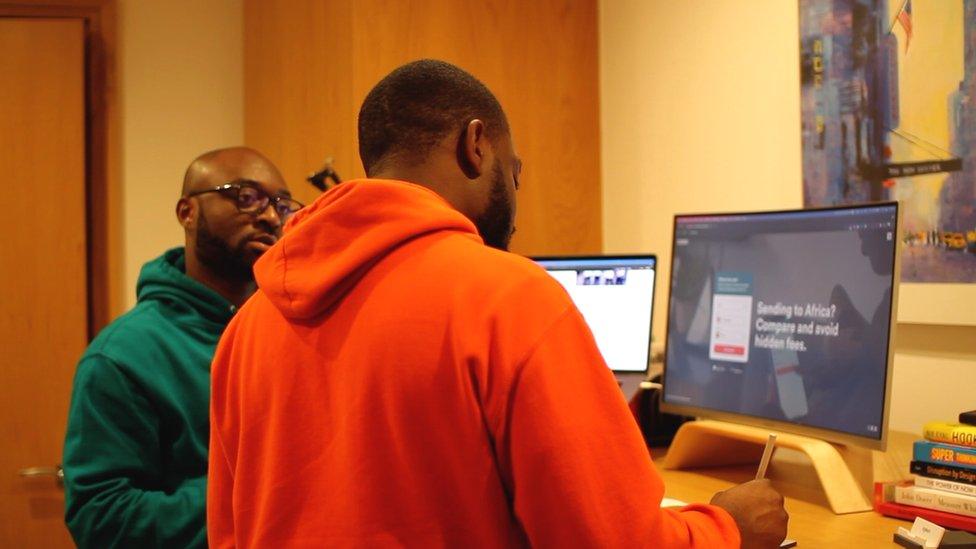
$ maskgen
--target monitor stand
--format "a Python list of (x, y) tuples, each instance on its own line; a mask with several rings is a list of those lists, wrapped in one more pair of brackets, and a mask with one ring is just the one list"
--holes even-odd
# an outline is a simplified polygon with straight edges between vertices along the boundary
[[(667, 452), (663, 466), (667, 469), (677, 469), (753, 463), (758, 465), (770, 431), (766, 429), (714, 420), (701, 420), (684, 423), (680, 428)], [(872, 456), (870, 450), (836, 445), (806, 436), (777, 432), (776, 446), (793, 449), (807, 455), (811, 461), (833, 513), (840, 514), (870, 511), (872, 506), (864, 488), (857, 479), (866, 479), (865, 486), (870, 486), (872, 478)]]

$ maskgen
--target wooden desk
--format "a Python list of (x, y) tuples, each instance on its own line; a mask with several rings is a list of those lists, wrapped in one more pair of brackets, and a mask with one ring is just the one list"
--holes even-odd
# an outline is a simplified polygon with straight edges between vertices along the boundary
[[(818, 479), (807, 458), (801, 454), (787, 449), (781, 449), (776, 452), (766, 475), (786, 499), (786, 509), (790, 516), (788, 537), (797, 540), (799, 548), (851, 547), (898, 547), (891, 539), (898, 526), (910, 527), (910, 522), (895, 519), (872, 512), (837, 515), (831, 511), (824, 495), (818, 488)], [(666, 484), (666, 496), (687, 502), (708, 502), (715, 493), (754, 478), (756, 471), (755, 466), (733, 466), (685, 471), (658, 469)], [(906, 433), (891, 433), (888, 451), (884, 453), (874, 452), (874, 480), (894, 480), (898, 478), (909, 478), (909, 463), (911, 456), (911, 442), (919, 437)], [(652, 453), (656, 462), (660, 463), (666, 449), (653, 449)]]

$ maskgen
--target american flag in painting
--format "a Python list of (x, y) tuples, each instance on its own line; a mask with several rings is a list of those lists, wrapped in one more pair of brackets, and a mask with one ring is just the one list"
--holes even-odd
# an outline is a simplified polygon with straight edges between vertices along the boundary
[(901, 25), (904, 30), (906, 35), (905, 50), (906, 53), (913, 35), (912, 10), (911, 6), (912, 2), (911, 0), (907, 0), (898, 15), (897, 20)]

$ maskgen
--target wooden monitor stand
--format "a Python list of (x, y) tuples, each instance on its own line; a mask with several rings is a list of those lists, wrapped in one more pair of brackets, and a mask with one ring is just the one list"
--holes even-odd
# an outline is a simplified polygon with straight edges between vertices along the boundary
[[(871, 491), (863, 489), (870, 486), (872, 479), (872, 457), (870, 451), (836, 445), (806, 436), (777, 432), (776, 446), (793, 449), (807, 455), (812, 463), (831, 508), (836, 515), (868, 511), (872, 509), (871, 501), (865, 494)], [(750, 463), (758, 464), (770, 431), (766, 429), (714, 420), (701, 420), (685, 423), (680, 427), (665, 457), (663, 466), (667, 469), (680, 469)], [(863, 485), (858, 482), (858, 478), (862, 479)]]

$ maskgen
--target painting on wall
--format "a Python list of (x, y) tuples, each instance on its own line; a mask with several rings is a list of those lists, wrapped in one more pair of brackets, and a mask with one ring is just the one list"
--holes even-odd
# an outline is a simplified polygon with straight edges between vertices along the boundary
[(902, 204), (902, 282), (976, 283), (976, 0), (799, 0), (804, 205), (808, 207), (895, 200)]

